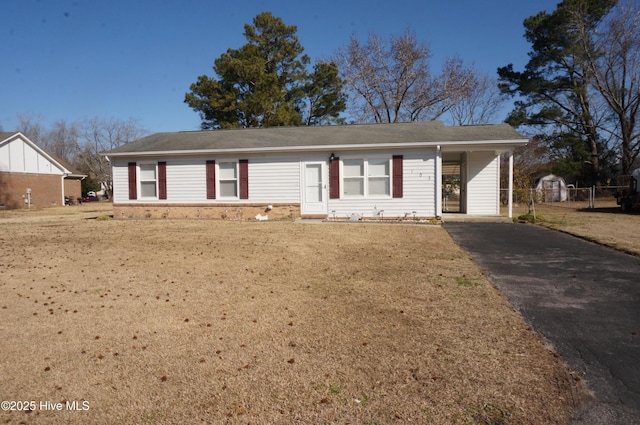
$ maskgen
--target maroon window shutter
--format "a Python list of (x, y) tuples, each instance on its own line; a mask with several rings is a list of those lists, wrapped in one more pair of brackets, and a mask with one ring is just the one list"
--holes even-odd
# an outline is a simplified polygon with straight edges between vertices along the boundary
[(137, 199), (137, 175), (136, 177), (137, 170), (137, 166), (136, 162), (129, 162), (128, 165), (128, 176), (129, 196), (129, 200), (133, 200)]
[(248, 172), (248, 160), (244, 160), (239, 160), (239, 170), (240, 190), (240, 194), (239, 199), (249, 199)]
[(339, 160), (338, 156), (333, 158), (334, 159), (330, 159), (329, 168), (329, 199), (340, 199), (340, 183)]
[(158, 162), (158, 173), (159, 199), (166, 200), (167, 198), (167, 187), (166, 172), (166, 168), (167, 162)]
[(392, 182), (393, 198), (403, 198), (403, 155), (394, 155), (392, 158), (392, 169), (393, 167), (392, 176)]
[(215, 160), (207, 160), (206, 163), (206, 195), (207, 199), (216, 199), (215, 176)]

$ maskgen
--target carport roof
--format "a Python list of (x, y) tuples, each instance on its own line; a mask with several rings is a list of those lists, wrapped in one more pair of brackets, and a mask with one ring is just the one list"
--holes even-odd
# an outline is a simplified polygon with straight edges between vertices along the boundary
[(328, 126), (274, 127), (267, 128), (175, 132), (155, 133), (101, 154), (108, 156), (132, 156), (169, 154), (180, 155), (210, 152), (256, 152), (279, 151), (322, 150), (343, 148), (368, 149), (405, 146), (454, 145), (486, 146), (490, 145), (497, 150), (506, 150), (528, 142), (510, 126), (506, 124), (472, 125), (466, 126), (446, 126), (440, 121), (425, 122)]

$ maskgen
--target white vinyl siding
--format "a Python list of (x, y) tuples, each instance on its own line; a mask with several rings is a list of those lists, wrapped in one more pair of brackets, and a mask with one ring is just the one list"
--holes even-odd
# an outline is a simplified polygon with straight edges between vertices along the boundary
[(300, 156), (292, 156), (264, 157), (256, 157), (246, 156), (248, 162), (249, 197), (251, 202), (274, 203), (299, 203), (301, 200), (300, 183), (301, 179), (300, 162)]
[[(215, 160), (217, 164), (233, 161), (237, 161), (238, 157), (212, 157), (158, 158), (158, 161), (167, 161), (167, 199), (156, 202), (168, 203), (197, 204), (235, 202), (245, 202), (269, 204), (283, 202), (300, 203), (302, 178), (300, 163), (311, 161), (327, 161), (328, 156), (309, 154), (301, 156), (292, 154), (273, 156), (266, 155), (244, 156), (249, 162), (249, 200), (206, 199), (206, 160)], [(415, 210), (417, 216), (433, 216), (435, 212), (435, 149), (395, 151), (377, 155), (390, 163), (391, 155), (403, 155), (403, 198), (393, 198), (389, 195), (369, 197), (359, 196), (328, 200), (327, 212), (330, 216), (335, 215), (343, 218), (352, 214), (361, 214), (370, 217), (375, 214), (387, 217), (404, 217), (407, 213), (410, 217)], [(128, 200), (127, 181), (127, 165), (132, 159), (118, 159), (113, 161), (114, 195), (114, 203), (135, 203), (141, 200)], [(357, 158), (357, 152), (344, 152), (345, 157)], [(324, 178), (328, 185), (328, 174)], [(384, 173), (392, 174), (390, 169)]]
[[(159, 158), (160, 161), (166, 161), (167, 199), (157, 201), (164, 203), (182, 203), (187, 204), (237, 202), (263, 202), (268, 203), (289, 202), (293, 203), (300, 202), (300, 161), (298, 156), (261, 157), (248, 155), (243, 155), (241, 159), (248, 159), (249, 200), (222, 197), (218, 191), (217, 199), (206, 199), (206, 160), (215, 160), (217, 165), (227, 162), (237, 164), (239, 158), (219, 157), (212, 156), (208, 157)], [(141, 200), (128, 200), (128, 176), (127, 163), (136, 160), (132, 158), (119, 159), (113, 159), (114, 203), (135, 203)], [(219, 170), (215, 179), (220, 180)]]
[[(169, 157), (157, 158), (158, 161), (166, 161), (167, 200), (147, 199), (128, 200), (128, 162), (145, 163), (138, 158), (113, 158), (114, 203), (130, 203), (207, 204), (244, 202), (269, 204), (280, 203), (300, 203), (302, 195), (301, 189), (303, 182), (301, 164), (307, 162), (320, 162), (328, 164), (329, 152), (302, 154), (261, 154), (230, 156), (196, 156), (173, 158)], [(357, 151), (335, 152), (341, 161), (350, 160), (379, 159), (389, 163), (388, 168), (380, 163), (371, 162), (373, 169), (367, 174), (359, 173), (369, 180), (370, 192), (388, 193), (387, 183), (380, 183), (383, 179), (391, 184), (392, 168), (392, 155), (403, 155), (403, 198), (392, 198), (390, 194), (370, 196), (342, 196), (338, 199), (328, 199), (327, 215), (343, 218), (356, 214), (368, 217), (400, 218), (413, 216), (430, 217), (436, 214), (437, 179), (436, 174), (436, 147), (416, 149), (407, 148), (390, 151), (379, 151), (370, 156)], [(468, 173), (467, 194), (467, 213), (478, 215), (499, 214), (499, 157), (493, 152), (469, 152), (466, 163)], [(226, 162), (236, 163), (240, 159), (248, 159), (249, 200), (222, 197), (218, 190), (216, 199), (206, 199), (206, 160), (216, 160), (216, 167)], [(345, 182), (344, 166), (340, 174), (341, 187)], [(324, 188), (328, 197), (328, 180)], [(218, 171), (215, 179), (221, 179)]]
[[(389, 195), (366, 197), (351, 197), (343, 196), (339, 199), (329, 199), (328, 210), (329, 217), (347, 218), (354, 214), (370, 217), (377, 213), (377, 217), (396, 218), (403, 218), (407, 212), (411, 217), (416, 210), (416, 216), (435, 216), (435, 152), (435, 148), (416, 150), (395, 150), (384, 157), (389, 163), (393, 155), (403, 155), (403, 198), (393, 198)], [(342, 161), (359, 156), (354, 152), (346, 152), (338, 155)], [(340, 177), (343, 185), (345, 177), (342, 173)], [(392, 170), (386, 172), (391, 174)], [(377, 158), (382, 159), (382, 155)]]
[(167, 159), (167, 165), (166, 169), (167, 179), (167, 199), (163, 202), (174, 202), (181, 203), (198, 202), (202, 199), (206, 199), (206, 160), (202, 159), (182, 158), (178, 159)]
[(493, 152), (483, 152), (469, 152), (467, 159), (468, 174), (467, 193), (467, 214), (472, 215), (496, 215), (500, 213), (499, 208), (499, 157)]
[(113, 198), (114, 202), (127, 202), (129, 197), (128, 174), (128, 168), (127, 161), (113, 160), (112, 163), (113, 192)]

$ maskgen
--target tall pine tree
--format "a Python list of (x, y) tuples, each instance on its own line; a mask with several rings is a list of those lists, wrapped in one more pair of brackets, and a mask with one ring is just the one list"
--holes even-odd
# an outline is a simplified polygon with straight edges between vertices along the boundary
[(541, 12), (524, 20), (526, 40), (531, 44), (530, 59), (523, 71), (515, 71), (511, 64), (498, 70), (502, 91), (521, 97), (507, 121), (514, 126), (526, 125), (532, 126), (539, 136), (548, 140), (579, 139), (586, 145), (583, 151), (587, 155), (571, 159), (581, 164), (589, 164), (589, 172), (578, 177), (598, 185), (601, 178), (601, 152), (604, 146), (598, 131), (599, 120), (606, 118), (596, 106), (590, 88), (593, 78), (589, 68), (589, 60), (598, 54), (591, 40), (599, 24), (615, 4), (617, 0), (565, 0), (551, 13)]
[(289, 126), (339, 122), (339, 115), (345, 108), (345, 96), (342, 91), (342, 83), (333, 64), (318, 64), (311, 75), (305, 70), (310, 61), (296, 35), (297, 27), (293, 25), (289, 26), (268, 11), (255, 16), (252, 25), (246, 24), (244, 33), (247, 43), (238, 49), (230, 49), (214, 61), (213, 69), (218, 79), (202, 75), (190, 87), (190, 92), (185, 94), (185, 102), (202, 117), (201, 129)]

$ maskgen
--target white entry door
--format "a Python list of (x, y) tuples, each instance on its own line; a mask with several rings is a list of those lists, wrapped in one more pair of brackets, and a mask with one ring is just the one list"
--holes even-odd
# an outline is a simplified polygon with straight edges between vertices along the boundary
[(326, 164), (323, 162), (308, 162), (303, 163), (302, 178), (302, 197), (301, 214), (327, 214), (327, 190), (325, 174)]

